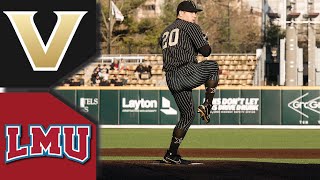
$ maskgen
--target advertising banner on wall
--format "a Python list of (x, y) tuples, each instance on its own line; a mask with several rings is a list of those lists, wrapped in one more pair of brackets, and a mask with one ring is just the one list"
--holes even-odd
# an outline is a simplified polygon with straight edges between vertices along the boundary
[[(216, 93), (212, 103), (213, 105), (211, 112), (211, 120), (210, 124), (217, 125), (316, 125), (320, 124), (320, 92), (316, 90), (304, 90), (256, 89), (219, 89)], [(117, 124), (150, 125), (175, 125), (178, 121), (180, 116), (179, 111), (174, 99), (169, 90), (76, 90), (77, 93), (61, 90), (60, 94), (66, 96), (70, 102), (76, 100), (77, 106), (85, 111), (92, 117), (96, 118), (102, 124), (108, 124), (113, 125)], [(194, 109), (196, 116), (193, 123), (198, 125), (205, 124), (196, 112), (198, 106), (205, 101), (205, 94), (204, 90), (193, 90)], [(72, 96), (75, 93), (77, 97)]]
[(320, 124), (320, 92), (318, 91), (305, 90), (297, 91), (291, 90), (290, 92), (289, 90), (284, 92), (283, 99), (283, 124), (298, 124), (311, 125)]

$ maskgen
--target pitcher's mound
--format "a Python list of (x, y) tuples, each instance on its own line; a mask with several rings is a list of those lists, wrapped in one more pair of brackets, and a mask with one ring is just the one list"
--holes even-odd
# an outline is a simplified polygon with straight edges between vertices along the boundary
[[(178, 166), (176, 165), (181, 166), (186, 166), (186, 164), (169, 164), (165, 162), (162, 160), (157, 160), (153, 162), (151, 162), (151, 164), (158, 165), (169, 165)], [(190, 163), (192, 164), (187, 164), (187, 166), (194, 165), (202, 165), (205, 163), (195, 162)]]

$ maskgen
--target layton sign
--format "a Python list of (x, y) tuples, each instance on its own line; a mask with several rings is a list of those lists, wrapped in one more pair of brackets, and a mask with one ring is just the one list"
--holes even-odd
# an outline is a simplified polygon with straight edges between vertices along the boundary
[[(157, 112), (158, 105), (158, 101), (156, 100), (150, 100), (142, 98), (138, 100), (132, 99), (127, 101), (127, 99), (126, 98), (122, 98), (122, 112)], [(162, 102), (162, 106), (160, 110), (163, 113), (167, 115), (177, 115), (177, 111), (173, 108), (171, 106), (171, 101), (164, 97), (163, 96), (161, 100)]]

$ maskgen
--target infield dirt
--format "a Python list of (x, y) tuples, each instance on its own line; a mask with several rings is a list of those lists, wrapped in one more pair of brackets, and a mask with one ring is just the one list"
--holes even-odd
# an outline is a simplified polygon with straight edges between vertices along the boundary
[[(159, 160), (122, 160), (114, 161), (116, 160), (99, 161), (98, 172), (98, 179), (108, 179), (142, 180), (146, 179), (150, 180), (197, 180), (226, 179), (231, 180), (235, 179), (280, 180), (285, 179), (320, 180), (320, 164), (299, 164), (279, 163), (261, 162), (239, 161), (226, 161), (216, 160), (208, 161), (194, 160), (195, 165), (174, 165), (159, 163), (166, 149), (156, 148), (109, 148), (107, 149), (100, 149), (100, 156), (129, 156), (152, 157), (159, 157)], [(295, 159), (299, 158), (304, 159), (320, 159), (320, 149), (180, 149), (180, 154), (187, 159), (188, 157), (217, 158), (282, 158)]]
[[(207, 149), (185, 148), (186, 149), (180, 148), (180, 154), (184, 157), (191, 157), (214, 158), (279, 158), (286, 159), (284, 158), (292, 159), (290, 158), (297, 159), (312, 159), (316, 158), (320, 159), (320, 149)], [(167, 149), (157, 148), (106, 148), (104, 149), (100, 149), (100, 156), (131, 156), (152, 157), (162, 157)]]
[(194, 165), (174, 165), (160, 164), (155, 161), (101, 161), (98, 167), (98, 180), (110, 179), (141, 180), (147, 179), (150, 180), (193, 180), (229, 179), (227, 180), (236, 179), (272, 180), (293, 179), (299, 179), (303, 180), (308, 179), (320, 180), (320, 165), (275, 163), (257, 162), (233, 161), (196, 161), (204, 164)]

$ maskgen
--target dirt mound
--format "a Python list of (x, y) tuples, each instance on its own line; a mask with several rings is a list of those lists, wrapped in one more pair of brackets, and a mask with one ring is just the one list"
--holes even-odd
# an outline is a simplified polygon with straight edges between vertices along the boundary
[(193, 161), (196, 165), (171, 165), (160, 163), (157, 161), (139, 161), (135, 160), (133, 161), (101, 161), (98, 166), (98, 179), (117, 179), (115, 180), (122, 179), (129, 180), (133, 179), (142, 180), (142, 179), (155, 180), (161, 179), (166, 180), (171, 180), (194, 179), (198, 180), (217, 179), (260, 179), (258, 180), (271, 179), (311, 179), (320, 180), (320, 165), (302, 164), (271, 163), (261, 162), (230, 161)]

